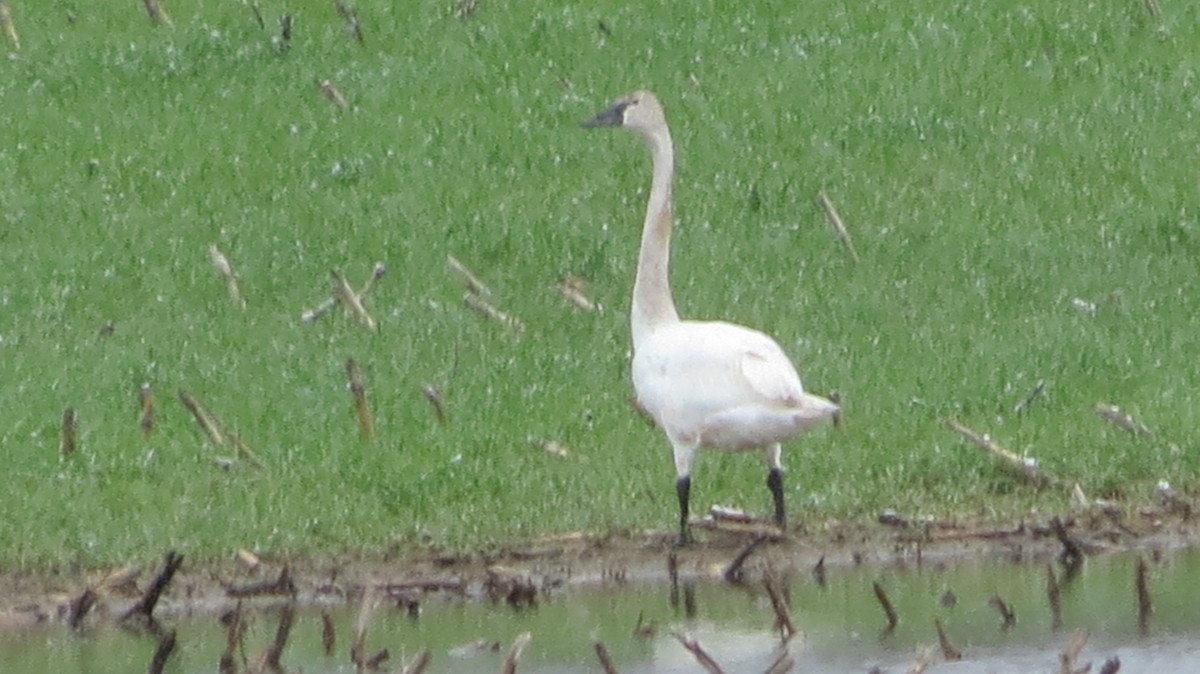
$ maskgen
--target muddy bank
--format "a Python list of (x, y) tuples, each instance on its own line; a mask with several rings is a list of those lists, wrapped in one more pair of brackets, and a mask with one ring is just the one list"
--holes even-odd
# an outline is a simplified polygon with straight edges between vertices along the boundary
[[(1200, 530), (1189, 506), (1146, 510), (1124, 516), (1100, 509), (1070, 516), (1033, 518), (1000, 527), (964, 522), (912, 521), (888, 512), (872, 523), (829, 523), (817, 529), (790, 532), (786, 539), (770, 535), (770, 528), (753, 522), (707, 520), (696, 524), (697, 542), (684, 549), (675, 548), (673, 535), (652, 532), (604, 535), (571, 533), (461, 555), (419, 550), (377, 557), (332, 556), (327, 558), (259, 559), (247, 554), (216, 563), (194, 563), (186, 559), (172, 571), (166, 559), (115, 569), (0, 574), (0, 631), (56, 624), (82, 630), (102, 622), (115, 622), (143, 608), (158, 619), (203, 614), (217, 615), (241, 604), (242, 610), (266, 609), (293, 602), (300, 608), (327, 607), (358, 601), (369, 591), (412, 606), (440, 596), (517, 605), (584, 585), (670, 582), (671, 577), (700, 580), (732, 577), (751, 583), (767, 574), (822, 573), (855, 566), (900, 567), (950, 566), (970, 560), (1029, 561), (1080, 558), (1125, 551), (1143, 551), (1152, 556), (1200, 544)], [(162, 592), (146, 605), (157, 584)]]

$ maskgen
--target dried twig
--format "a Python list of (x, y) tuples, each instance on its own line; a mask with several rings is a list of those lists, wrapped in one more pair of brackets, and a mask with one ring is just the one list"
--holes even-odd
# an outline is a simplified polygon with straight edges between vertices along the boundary
[(1013, 410), (1014, 414), (1019, 415), (1024, 414), (1035, 401), (1043, 395), (1045, 388), (1045, 379), (1039, 379), (1035, 386), (1025, 398), (1015, 406)]
[(710, 674), (723, 674), (723, 670), (719, 666), (704, 650), (694, 639), (679, 632), (672, 632), (672, 634), (681, 644), (686, 649), (691, 652), (701, 666)]
[(20, 41), (11, 12), (6, 2), (0, 0), (0, 24), (12, 50), (15, 51), (20, 51), (21, 47)]
[(1150, 617), (1153, 611), (1152, 603), (1147, 580), (1147, 567), (1144, 559), (1139, 556), (1136, 566), (1135, 575), (1135, 584), (1138, 602), (1138, 621), (1139, 635), (1145, 637), (1149, 635)]
[(341, 0), (334, 0), (335, 7), (340, 17), (344, 20), (347, 25), (347, 29), (359, 44), (364, 44), (364, 39), (361, 24), (356, 11), (347, 7)]
[(597, 310), (597, 305), (584, 294), (585, 280), (572, 274), (568, 274), (558, 283), (558, 288), (564, 299), (579, 309), (586, 312), (592, 312)]
[(183, 389), (179, 389), (179, 396), (182, 403), (192, 414), (210, 441), (215, 446), (224, 446), (226, 442), (225, 437), (214, 418), (193, 395)]
[(520, 320), (500, 310), (487, 301), (484, 296), (471, 292), (464, 294), (464, 304), (469, 308), (487, 319), (497, 322), (515, 332), (523, 332), (524, 326)]
[(849, 253), (854, 262), (858, 262), (859, 257), (853, 243), (849, 232), (838, 213), (833, 203), (823, 190), (818, 196), (818, 200), (825, 212), (830, 223), (838, 237)]
[(422, 387), (422, 394), (434, 409), (435, 416), (439, 424), (445, 424), (447, 419), (442, 401), (441, 393), (439, 389), (430, 385), (426, 385)]
[(247, 305), (241, 296), (236, 275), (226, 256), (221, 252), (215, 244), (210, 244), (209, 248), (210, 258), (214, 266), (226, 282), (228, 292), (231, 298), (240, 308), (245, 309)]
[(346, 370), (356, 416), (362, 436), (368, 440), (374, 440), (375, 434), (371, 414), (366, 402), (364, 385), (361, 373), (355, 361), (351, 358), (346, 360)]
[(348, 313), (357, 317), (368, 330), (377, 331), (377, 324), (364, 307), (359, 296), (350, 287), (340, 272), (336, 270), (331, 270), (331, 277), (333, 284), (333, 293)]
[(1096, 415), (1125, 430), (1135, 437), (1149, 437), (1153, 435), (1149, 428), (1138, 422), (1129, 414), (1122, 412), (1118, 406), (1100, 402), (1094, 408)]
[[(301, 318), (305, 323), (313, 323), (322, 316), (331, 311), (340, 303), (337, 295), (332, 295), (314, 309), (303, 312)], [(357, 294), (360, 302), (377, 286), (378, 282), (386, 273), (386, 267), (381, 263), (377, 263), (371, 275)]]
[(456, 258), (452, 255), (447, 255), (447, 262), (450, 267), (460, 278), (469, 292), (478, 295), (485, 297), (490, 297), (492, 291), (475, 274)]
[(343, 111), (348, 109), (349, 105), (346, 99), (334, 83), (327, 79), (317, 83), (318, 88), (325, 98), (335, 105), (338, 109)]
[(935, 618), (934, 622), (938, 637), (940, 647), (944, 658), (949, 662), (961, 661), (963, 657), (961, 651), (954, 646), (949, 640), (942, 625), (940, 618)]
[(153, 433), (156, 417), (154, 392), (148, 383), (143, 385), (139, 390), (139, 405), (140, 409), (139, 418), (139, 425), (141, 428), (145, 439), (149, 439)]
[(986, 434), (980, 434), (964, 426), (955, 420), (948, 418), (943, 421), (948, 427), (973, 443), (1006, 466), (1032, 481), (1039, 486), (1045, 486), (1052, 482), (1049, 476), (1040, 470), (1035, 459), (1028, 457), (1021, 457), (999, 445)]
[(501, 674), (515, 674), (517, 664), (526, 648), (531, 640), (532, 636), (530, 632), (523, 632), (517, 636), (501, 669)]
[(152, 24), (157, 25), (172, 25), (172, 22), (168, 14), (162, 8), (157, 0), (143, 0), (145, 10)]
[(887, 618), (888, 624), (886, 632), (893, 632), (898, 623), (898, 617), (892, 604), (886, 594), (881, 584), (877, 580), (873, 584), (874, 593), (884, 612)]
[(606, 647), (602, 642), (598, 641), (594, 643), (594, 650), (602, 668), (605, 674), (618, 674), (617, 670), (608, 654)]
[(74, 408), (69, 407), (64, 410), (62, 417), (62, 424), (60, 448), (60, 454), (65, 457), (72, 455), (76, 448), (77, 426), (77, 415)]
[[(1161, 16), (1161, 8), (1157, 0), (1143, 0), (1144, 7), (1151, 17), (1158, 18)], [(1119, 661), (1117, 666), (1119, 667)]]

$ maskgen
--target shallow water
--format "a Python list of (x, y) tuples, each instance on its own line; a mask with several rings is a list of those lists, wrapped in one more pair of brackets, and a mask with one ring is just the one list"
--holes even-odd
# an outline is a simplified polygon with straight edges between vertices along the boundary
[[(1053, 565), (1062, 586), (1062, 629), (1053, 630), (1047, 595), (1047, 564), (963, 563), (952, 567), (828, 569), (824, 586), (807, 573), (788, 582), (792, 619), (800, 633), (789, 643), (796, 671), (847, 672), (904, 671), (923, 648), (932, 655), (935, 671), (966, 673), (1058, 671), (1058, 654), (1073, 629), (1084, 628), (1092, 635), (1078, 662), (1092, 662), (1094, 672), (1109, 657), (1121, 658), (1121, 671), (1200, 671), (1200, 552), (1187, 550), (1155, 560), (1146, 554), (1153, 607), (1148, 636), (1139, 636), (1134, 555), (1118, 555), (1089, 559), (1073, 579), (1064, 579), (1062, 566)], [(773, 609), (763, 591), (704, 581), (679, 588), (673, 603), (669, 586), (620, 582), (569, 591), (540, 601), (535, 609), (517, 611), (506, 605), (438, 598), (425, 602), (417, 618), (390, 604), (377, 610), (366, 639), (368, 653), (389, 649), (385, 671), (396, 671), (424, 647), (433, 653), (429, 673), (497, 672), (515, 636), (528, 630), (533, 637), (519, 664), (518, 672), (600, 672), (592, 644), (602, 640), (620, 672), (700, 672), (693, 656), (670, 634), (675, 630), (691, 636), (728, 672), (763, 672), (771, 662), (779, 642)], [(145, 671), (155, 646), (150, 639), (110, 628), (77, 637), (60, 625), (0, 635), (0, 671), (69, 674)], [(323, 655), (320, 612), (301, 611), (281, 661), (288, 670), (314, 674), (354, 672), (347, 655), (358, 606), (332, 610), (338, 639), (333, 656)], [(213, 616), (164, 621), (178, 630), (178, 646), (165, 670), (173, 674), (214, 672), (224, 643), (224, 629)], [(252, 663), (274, 636), (277, 614), (253, 613), (243, 655)], [(871, 586), (876, 580), (885, 588), (901, 619), (895, 631), (885, 632), (886, 620)], [(937, 645), (934, 618), (940, 619), (952, 644), (964, 653), (962, 662), (945, 663)], [(1014, 609), (1016, 624), (1002, 630), (1000, 614), (988, 601), (997, 595)], [(656, 627), (653, 637), (634, 636), (638, 618)], [(494, 646), (482, 649), (469, 646), (478, 640)]]

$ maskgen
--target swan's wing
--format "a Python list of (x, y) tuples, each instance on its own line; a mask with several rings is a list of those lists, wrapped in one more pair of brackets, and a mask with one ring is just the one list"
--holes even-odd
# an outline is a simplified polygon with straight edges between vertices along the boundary
[(796, 405), (805, 395), (800, 377), (792, 364), (777, 345), (771, 342), (744, 349), (740, 361), (740, 371), (746, 382), (755, 393), (770, 401), (790, 406)]

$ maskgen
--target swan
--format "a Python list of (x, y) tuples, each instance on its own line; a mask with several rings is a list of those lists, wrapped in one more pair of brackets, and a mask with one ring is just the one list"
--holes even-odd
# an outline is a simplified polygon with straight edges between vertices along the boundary
[(680, 517), (680, 545), (689, 542), (689, 500), (692, 470), (698, 451), (705, 448), (736, 452), (763, 450), (768, 469), (766, 484), (774, 499), (774, 520), (782, 533), (786, 524), (780, 444), (800, 435), (834, 415), (840, 407), (827, 399), (806, 392), (795, 368), (776, 341), (761, 332), (728, 322), (681, 320), (674, 303), (669, 283), (670, 240), (672, 227), (671, 190), (674, 171), (674, 146), (660, 101), (651, 92), (639, 91), (624, 97), (582, 125), (586, 128), (619, 127), (634, 132), (648, 144), (652, 160), (652, 181), (641, 238), (631, 306), (632, 359), (631, 370), (636, 403), (665, 434), (673, 449)]

